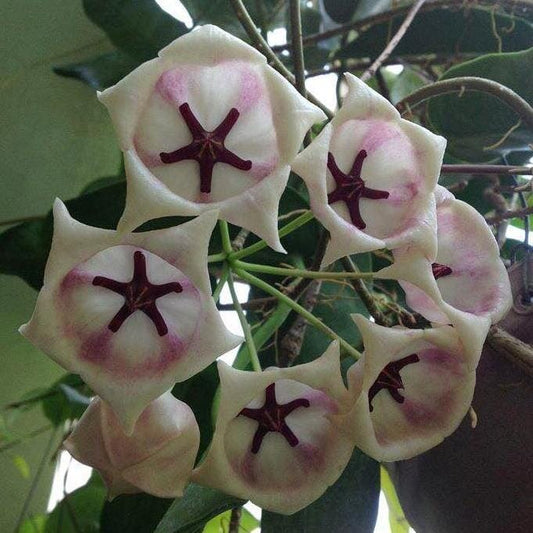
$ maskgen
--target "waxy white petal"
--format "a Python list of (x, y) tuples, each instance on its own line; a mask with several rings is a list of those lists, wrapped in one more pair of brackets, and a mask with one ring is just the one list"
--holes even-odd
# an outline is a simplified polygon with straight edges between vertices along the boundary
[(193, 413), (187, 405), (173, 397), (171, 393), (167, 392), (147, 406), (139, 418), (134, 431), (130, 436), (124, 433), (120, 423), (113, 411), (105, 402), (98, 398), (93, 401), (78, 423), (74, 431), (64, 443), (64, 447), (79, 461), (95, 468), (100, 472), (108, 489), (110, 500), (118, 494), (144, 492), (165, 498), (179, 497), (188, 483), (191, 475), (199, 445), (200, 433)]

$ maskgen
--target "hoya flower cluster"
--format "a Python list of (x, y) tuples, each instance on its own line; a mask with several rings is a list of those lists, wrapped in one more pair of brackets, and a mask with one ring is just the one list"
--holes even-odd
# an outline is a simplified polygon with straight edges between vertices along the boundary
[[(298, 154), (305, 133), (325, 116), (270, 67), (259, 52), (214, 26), (204, 26), (177, 40), (98, 97), (108, 108), (124, 153), (128, 188), (126, 206), (116, 231), (93, 228), (73, 220), (59, 199), (54, 206), (54, 237), (42, 287), (32, 319), (20, 331), (64, 368), (80, 375), (97, 396), (64, 445), (75, 457), (99, 470), (112, 495), (142, 490), (163, 497), (180, 496), (190, 479), (252, 501), (266, 509), (290, 515), (318, 498), (342, 473), (356, 445), (377, 460), (401, 460), (427, 450), (455, 430), (469, 408), (475, 382), (475, 370), (488, 326), (505, 314), (510, 302), (509, 284), (494, 239), (480, 215), (436, 185), (446, 141), (421, 127), (404, 120), (387, 101), (348, 73), (349, 92), (340, 111), (307, 148)], [(225, 329), (211, 294), (207, 265), (208, 242), (218, 218), (254, 232), (276, 251), (283, 251), (277, 231), (278, 204), (292, 168), (306, 182), (313, 214), (331, 234), (322, 266), (347, 255), (389, 247), (395, 262), (375, 276), (401, 282), (410, 306), (433, 323), (434, 328), (413, 330), (378, 326), (360, 315), (353, 318), (364, 339), (365, 354), (348, 369), (347, 387), (341, 377), (339, 343), (334, 341), (320, 358), (303, 365), (247, 373), (219, 363), (221, 390), (214, 438), (206, 455), (195, 469), (200, 433), (192, 410), (169, 393), (175, 383), (189, 379), (242, 341)], [(157, 231), (131, 232), (147, 220), (170, 215), (197, 216), (180, 226)]]

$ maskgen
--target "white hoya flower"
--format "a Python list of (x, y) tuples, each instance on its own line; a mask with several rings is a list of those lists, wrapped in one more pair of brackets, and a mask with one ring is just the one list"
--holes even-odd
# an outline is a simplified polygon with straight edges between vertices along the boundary
[(325, 118), (323, 112), (303, 98), (290, 83), (268, 65), (263, 55), (242, 41), (214, 26), (201, 26), (181, 37), (160, 51), (159, 57), (143, 64), (114, 86), (101, 93), (99, 97), (109, 110), (125, 157), (128, 192), (125, 211), (119, 225), (119, 230), (130, 231), (150, 219), (172, 215), (196, 215), (215, 208), (219, 210), (219, 218), (250, 230), (265, 240), (274, 250), (283, 251), (277, 231), (277, 215), (279, 200), (287, 182), (290, 164), (296, 155), (306, 132), (314, 123)]
[(210, 236), (217, 219), (217, 212), (208, 212), (178, 227), (141, 233), (125, 234), (86, 226), (71, 218), (64, 204), (57, 200), (54, 206), (54, 236), (41, 291), (31, 320), (20, 328), (21, 333), (58, 363), (71, 372), (79, 374), (87, 384), (113, 408), (127, 432), (131, 432), (139, 415), (150, 402), (172, 387), (176, 381), (183, 381), (200, 371), (221, 355), (239, 344), (241, 340), (226, 329), (212, 299), (207, 269), (207, 250)]
[(120, 494), (144, 492), (163, 498), (175, 498), (183, 495), (183, 490), (189, 482), (199, 445), (200, 435), (199, 428), (192, 411), (186, 404), (173, 397), (171, 393), (167, 392), (149, 404), (142, 413), (131, 435), (125, 434), (121, 425), (111, 408), (99, 398), (94, 399), (69, 437), (64, 443), (64, 447), (79, 461), (92, 467), (99, 471), (108, 489), (108, 495), (110, 499)]
[(346, 73), (349, 90), (341, 109), (321, 133), (294, 161), (292, 168), (305, 182), (309, 191), (311, 208), (315, 216), (328, 230), (331, 236), (322, 265), (327, 265), (343, 256), (384, 248), (393, 248), (415, 242), (430, 255), (435, 253), (435, 200), (433, 194), (439, 174), (446, 141), (422, 127), (401, 118), (397, 110), (385, 99), (354, 76)]
[(284, 514), (292, 514), (313, 502), (340, 476), (351, 456), (354, 446), (352, 440), (336, 426), (335, 417), (347, 408), (348, 394), (340, 375), (338, 343), (333, 343), (319, 359), (310, 363), (289, 368), (270, 368), (261, 373), (238, 371), (220, 362), (221, 397), (215, 433), (205, 461), (193, 472), (193, 481), (250, 500), (264, 509)]
[(380, 461), (393, 461), (407, 459), (434, 447), (455, 430), (467, 412), (471, 403), (476, 377), (475, 370), (478, 359), (465, 351), (454, 328), (447, 326), (432, 329), (416, 330), (397, 328), (386, 328), (375, 324), (360, 315), (352, 315), (362, 334), (365, 349), (362, 357), (348, 371), (349, 388), (354, 400), (353, 408), (344, 418), (342, 426), (352, 433), (356, 446), (372, 457)]

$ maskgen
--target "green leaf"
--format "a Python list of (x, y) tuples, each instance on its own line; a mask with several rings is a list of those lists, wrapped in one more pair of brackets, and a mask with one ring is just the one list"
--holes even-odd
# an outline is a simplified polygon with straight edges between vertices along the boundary
[(286, 516), (266, 511), (262, 512), (261, 533), (293, 533), (297, 532), (316, 533), (321, 533), (325, 531), (359, 533), (373, 533), (378, 509), (380, 482), (380, 476), (379, 463), (356, 450), (343, 473), (334, 485), (329, 488), (320, 498), (302, 510), (290, 516)]
[[(182, 0), (182, 3), (185, 7), (193, 20), (195, 26), (205, 24), (214, 24), (240, 38), (248, 40), (247, 35), (227, 0)], [(266, 32), (282, 25), (284, 13), (283, 4), (278, 2), (278, 0), (244, 0), (244, 4), (257, 26)]]
[[(508, 52), (522, 50), (531, 46), (532, 25), (527, 21), (518, 17), (495, 13), (491, 10), (477, 7), (469, 6), (468, 10), (437, 9), (419, 13), (393, 52), (393, 56), (440, 54), (455, 56), (459, 54), (498, 52), (500, 39), (502, 51)], [(351, 41), (337, 52), (336, 58), (342, 59), (371, 57), (376, 58), (387, 45), (391, 35), (394, 35), (405, 18), (403, 14), (389, 21), (374, 25)], [(495, 31), (491, 28), (494, 20)]]
[[(349, 314), (357, 313), (369, 316), (367, 309), (349, 282), (344, 282), (323, 281), (317, 303), (313, 310), (313, 314), (347, 341), (354, 347), (359, 347), (361, 343), (361, 337), (358, 329)], [(326, 350), (327, 346), (331, 343), (331, 339), (312, 326), (307, 326), (298, 362), (302, 363), (314, 360)], [(354, 256), (360, 269), (369, 272), (372, 268), (372, 256), (368, 253)], [(341, 267), (337, 264), (335, 270), (342, 271)]]
[(94, 89), (98, 90), (102, 90), (113, 85), (123, 78), (137, 66), (138, 62), (119, 50), (118, 50), (83, 61), (54, 67), (54, 72), (61, 76), (74, 78), (82, 81)]
[[(27, 222), (9, 229), (0, 235), (0, 273), (20, 276), (31, 286), (37, 289), (41, 287), (45, 266), (50, 248), (53, 231), (53, 223), (51, 213), (37, 220)], [(67, 207), (72, 216), (85, 224), (111, 229), (115, 228), (125, 205), (125, 183), (119, 183), (82, 196), (66, 202)]]
[[(289, 315), (291, 311), (289, 307), (280, 301), (273, 311), (269, 314), (267, 318), (253, 329), (253, 338), (257, 351), (260, 352), (262, 348), (282, 326)], [(241, 347), (234, 362), (233, 367), (237, 369), (244, 370), (251, 366), (249, 363), (250, 359), (248, 346), (245, 342)]]
[[(501, 140), (519, 121), (518, 115), (499, 99), (491, 95), (475, 92), (469, 92), (462, 95), (444, 95), (431, 99), (428, 105), (428, 112), (430, 120), (437, 132), (448, 138), (447, 150), (452, 156), (465, 160), (474, 162), (495, 160), (501, 153), (514, 150), (521, 151), (530, 151), (531, 133), (525, 125), (515, 129), (498, 148), (486, 149)], [(529, 103), (533, 105), (533, 85), (530, 78), (530, 74), (533, 68), (533, 47), (526, 51), (503, 54), (490, 54), (452, 67), (440, 79), (447, 79), (464, 76), (476, 76), (491, 79), (508, 87), (516, 92)]]
[(400, 74), (394, 78), (390, 86), (390, 97), (391, 101), (394, 105), (416, 90), (424, 86), (428, 83), (415, 69), (405, 66)]
[(110, 502), (106, 502), (103, 508), (100, 523), (101, 533), (116, 533), (120, 532), (135, 533), (152, 533), (161, 519), (165, 514), (172, 503), (173, 499), (165, 499), (142, 493), (137, 494), (124, 494), (117, 497)]
[(100, 480), (95, 475), (88, 484), (75, 491), (68, 495), (59, 503), (48, 517), (45, 527), (45, 533), (93, 533), (100, 533), (100, 526), (99, 524), (101, 511), (106, 497), (106, 490)]
[(52, 386), (42, 400), (42, 405), (45, 416), (56, 426), (60, 425), (67, 420), (72, 420), (79, 419), (83, 414), (90, 403), (90, 397), (79, 392), (79, 387), (84, 385), (79, 376), (74, 374), (67, 374)]
[(143, 62), (156, 56), (158, 51), (175, 39), (188, 32), (187, 27), (160, 8), (154, 0), (83, 0), (83, 6), (88, 17), (96, 24), (106, 32), (112, 42), (123, 52), (138, 62)]
[[(231, 511), (227, 511), (212, 519), (207, 523), (202, 533), (225, 533), (228, 529), (231, 517)], [(251, 533), (252, 531), (260, 526), (260, 522), (248, 511), (242, 507), (239, 525), (239, 532), (247, 533)]]
[(174, 501), (161, 521), (155, 531), (155, 533), (189, 533), (194, 532), (205, 525), (210, 519), (229, 509), (238, 506), (243, 505), (245, 501), (210, 488), (204, 487), (191, 483), (187, 488), (182, 498)]
[(184, 382), (177, 383), (172, 390), (174, 396), (187, 404), (193, 410), (200, 429), (200, 445), (198, 455), (200, 458), (212, 439), (213, 427), (211, 421), (212, 406), (219, 384), (218, 370), (215, 362), (201, 372), (195, 375)]
[(45, 533), (46, 522), (47, 518), (46, 515), (39, 514), (37, 515), (33, 515), (24, 522), (17, 533)]
[(323, 0), (323, 6), (326, 13), (335, 23), (341, 24), (351, 21), (358, 4), (358, 0)]

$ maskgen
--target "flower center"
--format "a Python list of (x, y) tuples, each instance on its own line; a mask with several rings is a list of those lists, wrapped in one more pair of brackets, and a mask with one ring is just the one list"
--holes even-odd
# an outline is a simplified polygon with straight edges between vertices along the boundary
[(331, 152), (328, 153), (328, 161), (327, 165), (330, 172), (336, 183), (336, 187), (332, 192), (328, 194), (328, 205), (340, 201), (344, 201), (348, 209), (352, 223), (359, 229), (364, 229), (366, 225), (361, 216), (360, 211), (359, 202), (361, 198), (374, 199), (385, 199), (389, 197), (389, 192), (366, 187), (364, 182), (360, 175), (364, 160), (367, 156), (366, 150), (361, 150), (356, 157), (352, 167), (348, 174), (343, 173), (338, 167)]
[(260, 408), (245, 408), (238, 414), (254, 420), (259, 423), (257, 429), (253, 438), (251, 452), (256, 455), (259, 452), (263, 439), (268, 432), (277, 432), (283, 435), (291, 447), (297, 446), (299, 440), (286, 423), (285, 419), (291, 412), (300, 407), (310, 407), (310, 401), (301, 397), (286, 404), (281, 405), (277, 403), (275, 393), (275, 383), (273, 383), (265, 389), (265, 400), (264, 405)]
[(399, 403), (403, 403), (405, 398), (400, 394), (399, 389), (404, 389), (403, 382), (399, 372), (406, 366), (417, 362), (420, 360), (417, 354), (412, 354), (410, 355), (390, 363), (381, 371), (373, 385), (370, 388), (368, 394), (369, 404), (369, 408), (371, 412), (373, 411), (372, 400), (382, 389), (388, 390), (393, 399)]
[(200, 167), (200, 192), (205, 193), (210, 193), (212, 180), (213, 168), (216, 163), (225, 163), (238, 169), (247, 171), (251, 169), (253, 163), (249, 160), (243, 160), (225, 147), (225, 139), (235, 124), (240, 114), (236, 108), (232, 108), (224, 119), (214, 131), (206, 131), (196, 118), (188, 104), (184, 103), (178, 108), (192, 136), (192, 141), (187, 145), (169, 153), (160, 153), (161, 161), (166, 164), (176, 163), (185, 160), (194, 160), (198, 162)]
[(108, 329), (114, 332), (118, 331), (126, 319), (136, 311), (142, 311), (152, 320), (160, 337), (168, 334), (168, 328), (156, 304), (157, 299), (170, 293), (180, 293), (183, 289), (179, 282), (174, 282), (157, 285), (150, 283), (147, 277), (145, 255), (140, 251), (134, 251), (134, 270), (132, 278), (129, 282), (121, 282), (102, 276), (97, 276), (92, 280), (93, 285), (103, 287), (123, 296), (125, 300), (123, 305), (108, 325)]
[(432, 263), (432, 272), (435, 279), (436, 280), (440, 279), (439, 278), (447, 276), (453, 273), (453, 272), (452, 268), (446, 265), (437, 263)]

